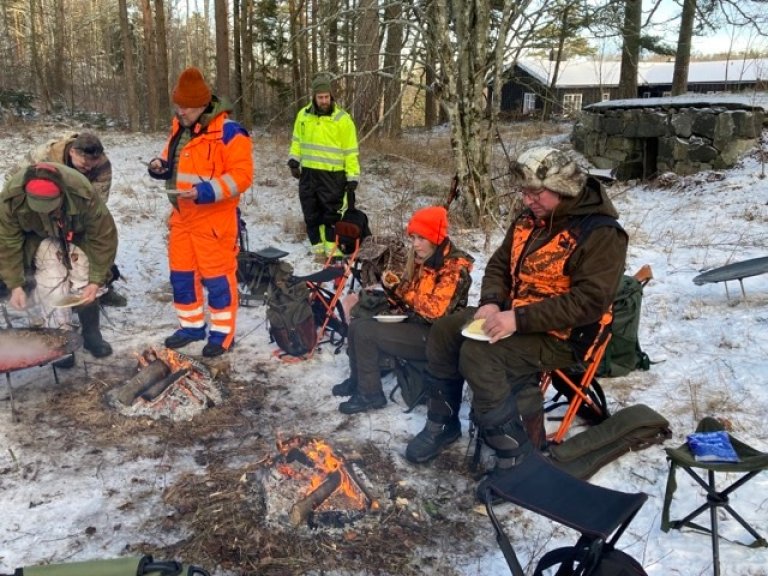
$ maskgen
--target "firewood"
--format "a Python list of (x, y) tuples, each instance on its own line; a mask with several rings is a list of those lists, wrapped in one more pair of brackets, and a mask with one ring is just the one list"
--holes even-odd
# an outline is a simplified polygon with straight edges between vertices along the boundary
[(341, 484), (342, 476), (340, 470), (335, 470), (327, 475), (324, 481), (313, 491), (301, 500), (295, 503), (290, 510), (289, 517), (293, 526), (297, 527), (303, 523), (306, 522), (311, 512), (335, 492)]
[(157, 382), (151, 384), (140, 393), (141, 398), (150, 402), (156, 399), (167, 389), (177, 381), (186, 376), (190, 370), (185, 368), (172, 373)]
[(170, 373), (170, 369), (165, 363), (160, 360), (154, 360), (143, 367), (129, 380), (118, 388), (115, 393), (115, 397), (124, 405), (129, 406), (134, 402), (135, 398), (141, 394), (141, 392), (156, 382), (162, 380)]

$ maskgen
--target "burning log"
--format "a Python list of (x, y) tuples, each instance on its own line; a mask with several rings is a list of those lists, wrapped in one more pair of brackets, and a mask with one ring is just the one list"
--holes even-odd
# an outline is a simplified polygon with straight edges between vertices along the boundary
[(170, 374), (171, 370), (163, 361), (157, 359), (150, 362), (116, 391), (115, 396), (123, 405), (130, 406), (134, 401), (142, 392), (155, 383), (162, 380)]
[(166, 376), (160, 380), (151, 384), (140, 393), (140, 397), (144, 400), (151, 402), (158, 398), (163, 392), (176, 382), (187, 375), (189, 373), (189, 369), (185, 368), (172, 373)]
[(306, 522), (311, 512), (319, 505), (332, 495), (339, 487), (342, 481), (342, 475), (341, 471), (337, 469), (327, 475), (324, 481), (313, 491), (301, 500), (295, 503), (290, 510), (289, 517), (293, 526), (296, 527)]

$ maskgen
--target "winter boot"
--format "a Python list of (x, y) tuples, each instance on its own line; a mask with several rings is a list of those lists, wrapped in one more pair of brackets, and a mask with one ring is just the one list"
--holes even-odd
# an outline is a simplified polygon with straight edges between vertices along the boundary
[(350, 377), (340, 383), (332, 387), (332, 395), (339, 397), (347, 397), (351, 396), (355, 394), (357, 390), (357, 383), (354, 378)]
[(95, 357), (99, 358), (108, 356), (112, 354), (112, 349), (108, 342), (103, 340), (100, 330), (100, 310), (97, 303), (93, 303), (88, 305), (81, 307), (78, 312), (82, 330), (83, 342), (83, 347), (91, 353)]
[(425, 385), (428, 394), (427, 403), (427, 421), (424, 429), (420, 432), (408, 443), (405, 455), (407, 460), (413, 463), (425, 463), (435, 458), (443, 449), (457, 440), (461, 435), (461, 427), (458, 415), (461, 403), (463, 384), (463, 379), (445, 380), (435, 378), (425, 371)]
[(496, 452), (496, 466), (479, 484), (476, 491), (476, 496), (479, 501), (485, 502), (488, 494), (488, 488), (492, 486), (498, 493), (503, 493), (505, 484), (510, 482), (519, 471), (519, 467), (534, 448), (528, 438), (517, 410), (515, 397), (509, 396), (504, 404), (483, 414), (476, 414), (476, 419), (486, 444)]
[(345, 414), (354, 414), (371, 410), (383, 408), (387, 403), (385, 395), (381, 393), (370, 395), (364, 395), (357, 392), (351, 396), (349, 400), (340, 403), (339, 407), (339, 411)]

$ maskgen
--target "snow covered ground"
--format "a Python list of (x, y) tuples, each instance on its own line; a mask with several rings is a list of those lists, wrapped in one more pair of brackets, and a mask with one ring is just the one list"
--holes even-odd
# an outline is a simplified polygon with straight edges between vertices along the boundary
[[(230, 354), (230, 387), (258, 399), (253, 405), (242, 404), (218, 434), (183, 444), (174, 435), (194, 435), (196, 423), (158, 424), (146, 420), (129, 426), (102, 401), (108, 388), (131, 372), (137, 351), (159, 344), (175, 329), (165, 252), (168, 203), (158, 184), (147, 177), (145, 163), (161, 150), (164, 136), (108, 132), (101, 135), (114, 167), (114, 179), (110, 205), (121, 234), (117, 261), (127, 281), (117, 286), (130, 299), (128, 308), (108, 309), (104, 332), (116, 353), (100, 362), (80, 352), (76, 369), (61, 372), (57, 388), (49, 367), (33, 368), (12, 374), (19, 421), (12, 422), (5, 383), (0, 381), (0, 575), (22, 566), (115, 557), (147, 550), (172, 551), (196, 530), (168, 505), (168, 493), (186, 475), (212, 475), (210, 463), (225, 443), (239, 448), (218, 465), (235, 470), (265, 457), (250, 448), (283, 435), (301, 434), (328, 438), (352, 448), (371, 446), (392, 465), (392, 479), (374, 478), (409, 495), (390, 503), (394, 518), (431, 532), (446, 518), (465, 529), (434, 538), (407, 562), (407, 569), (367, 564), (357, 555), (344, 571), (323, 558), (350, 553), (343, 541), (350, 533), (318, 534), (299, 528), (285, 538), (320, 542), (314, 564), (283, 562), (282, 567), (227, 564), (229, 570), (206, 564), (216, 574), (503, 574), (508, 572), (488, 520), (473, 508), (474, 479), (463, 464), (468, 441), (462, 439), (432, 466), (412, 467), (403, 458), (406, 441), (424, 425), (424, 406), (406, 415), (401, 404), (351, 417), (340, 414), (329, 389), (348, 375), (346, 355), (324, 350), (307, 363), (287, 364), (273, 359), (262, 307), (240, 309), (237, 346)], [(756, 151), (733, 169), (655, 183), (616, 184), (610, 191), (630, 238), (628, 272), (650, 263), (655, 276), (645, 290), (640, 343), (655, 363), (650, 370), (602, 382), (613, 409), (644, 402), (669, 419), (675, 436), (666, 445), (677, 447), (705, 414), (727, 419), (735, 436), (768, 452), (768, 274), (744, 279), (745, 298), (736, 283), (729, 283), (730, 300), (722, 284), (695, 285), (691, 279), (707, 269), (768, 254), (768, 179), (759, 178), (762, 170)], [(660, 532), (660, 517), (668, 469), (662, 446), (626, 455), (599, 471), (590, 481), (612, 489), (646, 492), (650, 497), (619, 543), (653, 575), (696, 576), (713, 572), (709, 537), (691, 532)], [(273, 246), (286, 250), (298, 273), (316, 270), (299, 235), (301, 217), (295, 182), (285, 166), (287, 139), (255, 132), (256, 183), (241, 203), (252, 249)], [(363, 145), (364, 178), (358, 193), (359, 205), (370, 214), (375, 233), (402, 226), (413, 208), (439, 199), (405, 192), (396, 185), (426, 171), (435, 182), (449, 182), (450, 176), (419, 165), (419, 157), (377, 157)], [(524, 566), (546, 550), (576, 541), (571, 531), (508, 505), (499, 513)], [(61, 129), (41, 126), (0, 126), (0, 177), (33, 146)], [(768, 534), (768, 474), (762, 474), (734, 495), (732, 504), (762, 535)], [(766, 575), (768, 550), (721, 543), (721, 573), (725, 576)], [(476, 257), (474, 303), (486, 260), (502, 237), (502, 227), (493, 228), (487, 252), (481, 232), (453, 227), (451, 237)], [(702, 492), (679, 474), (680, 484), (672, 510), (684, 512), (698, 505)], [(721, 516), (721, 531), (730, 539), (751, 540), (730, 517)], [(403, 541), (375, 542), (396, 556)], [(409, 134), (408, 139), (428, 145), (435, 134)], [(567, 147), (565, 134), (547, 140)], [(12, 313), (13, 324), (23, 325), (25, 315)], [(183, 560), (203, 563), (209, 559), (203, 555)], [(462, 411), (466, 431), (468, 407)], [(385, 378), (385, 393), (394, 384)], [(439, 513), (424, 513), (438, 505)]]

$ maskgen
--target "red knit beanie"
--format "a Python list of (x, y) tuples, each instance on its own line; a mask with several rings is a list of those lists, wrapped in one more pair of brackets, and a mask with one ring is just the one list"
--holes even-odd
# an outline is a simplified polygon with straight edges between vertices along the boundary
[(179, 106), (185, 108), (199, 108), (207, 106), (210, 103), (212, 95), (210, 89), (205, 81), (201, 72), (198, 68), (191, 67), (184, 70), (181, 74), (173, 91), (172, 98), (173, 102)]
[(448, 225), (447, 212), (445, 208), (440, 206), (432, 206), (415, 211), (408, 224), (406, 231), (408, 235), (415, 234), (428, 240), (435, 245), (439, 245), (448, 235)]

